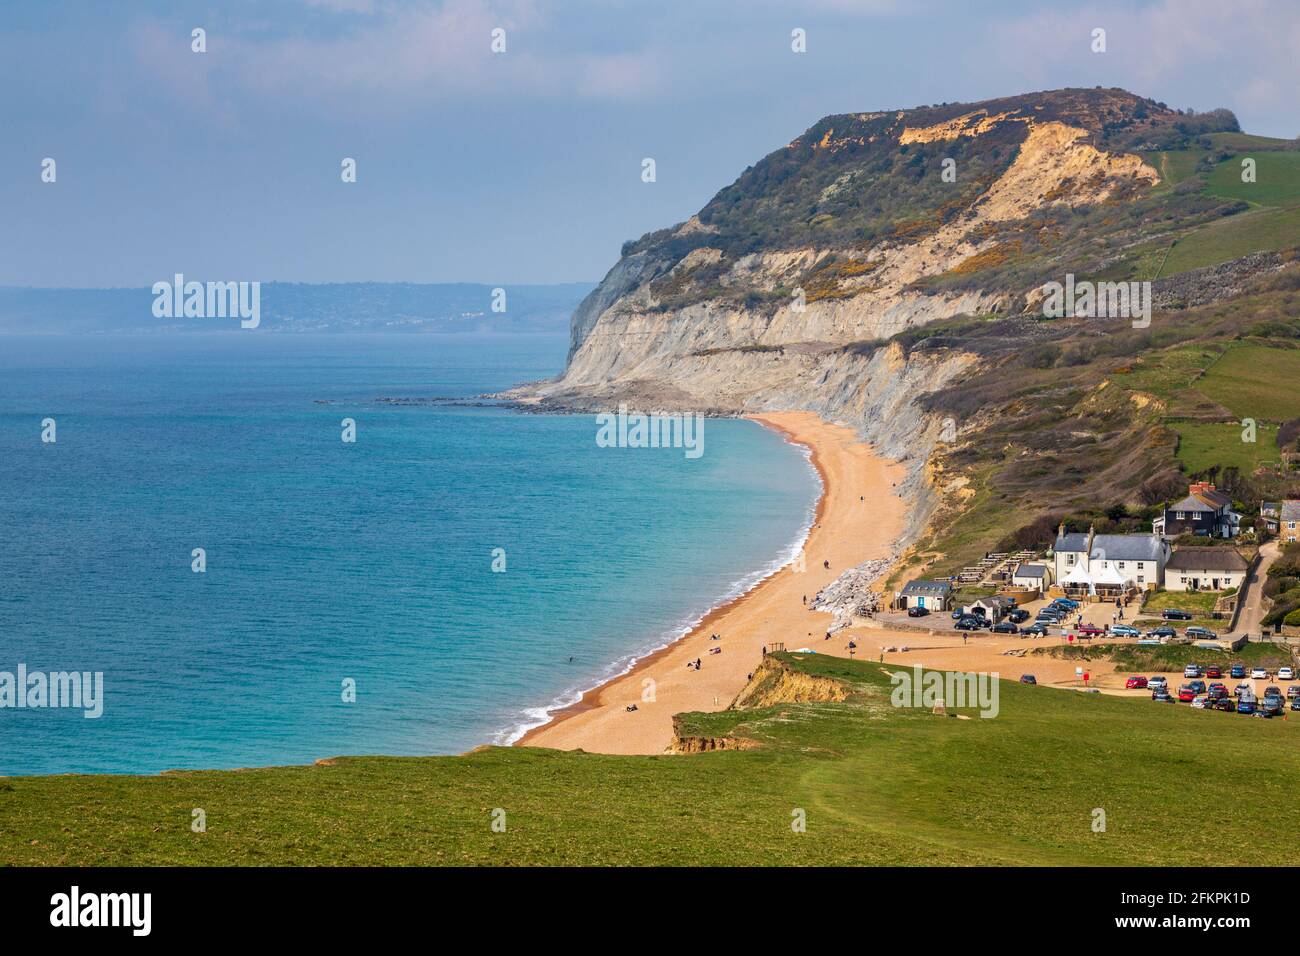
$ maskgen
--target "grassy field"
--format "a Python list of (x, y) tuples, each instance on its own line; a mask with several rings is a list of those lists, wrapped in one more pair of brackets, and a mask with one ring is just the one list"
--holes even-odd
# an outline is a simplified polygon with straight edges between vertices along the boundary
[(1148, 673), (1180, 671), (1189, 663), (1222, 665), (1238, 661), (1248, 666), (1265, 666), (1274, 672), (1279, 665), (1293, 663), (1289, 652), (1272, 644), (1262, 643), (1247, 643), (1237, 650), (1217, 652), (1212, 649), (1190, 645), (1127, 645), (1101, 644), (1090, 647), (1066, 646), (1034, 649), (1032, 653), (1068, 660), (1109, 660), (1115, 663), (1117, 673)]
[[(1206, 192), (1225, 198), (1243, 200), (1260, 206), (1294, 206), (1300, 196), (1300, 151), (1242, 153), (1217, 165), (1207, 178)], [(1255, 160), (1255, 182), (1242, 182), (1242, 160), (1248, 158)]]
[[(1215, 865), (1278, 865), (1292, 859), (1285, 842), (1256, 840), (1257, 834), (1296, 832), (1300, 817), (1290, 783), (1300, 771), (1300, 722), (1246, 719), (1129, 699), (1001, 682), (997, 717), (962, 719), (891, 706), (888, 674), (877, 664), (807, 656), (784, 659), (802, 675), (845, 681), (853, 691), (844, 703), (785, 703), (759, 709), (684, 717), (692, 734), (746, 738), (757, 746), (688, 756), (628, 757), (495, 748), (449, 758), (346, 757), (328, 765), (141, 777), (72, 776), (0, 779), (0, 864), (905, 864), (1172, 864), (1205, 858), (1204, 832), (1215, 832)], [(1241, 800), (1236, 766), (1268, 768), (1253, 778), (1251, 800)], [(207, 832), (191, 832), (192, 809), (206, 810)], [(1106, 810), (1107, 831), (1092, 832), (1093, 808)], [(505, 810), (505, 832), (492, 831), (493, 810)], [(806, 833), (790, 826), (802, 810)]]
[(1243, 475), (1251, 475), (1262, 463), (1279, 461), (1279, 451), (1276, 444), (1278, 426), (1262, 424), (1256, 427), (1256, 441), (1252, 443), (1242, 441), (1243, 427), (1236, 423), (1200, 423), (1176, 421), (1169, 424), (1179, 435), (1178, 458), (1185, 463), (1188, 474), (1197, 474), (1214, 466), (1237, 467)]
[(1300, 350), (1277, 349), (1260, 346), (1243, 346), (1230, 349), (1210, 366), (1198, 384), (1202, 392), (1240, 417), (1279, 422), (1300, 417), (1300, 368)]

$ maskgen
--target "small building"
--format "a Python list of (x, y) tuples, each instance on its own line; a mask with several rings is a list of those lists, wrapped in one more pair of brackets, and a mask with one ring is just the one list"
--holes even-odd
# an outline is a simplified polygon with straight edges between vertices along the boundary
[(1279, 526), (1278, 535), (1282, 542), (1289, 543), (1300, 541), (1300, 500), (1286, 500), (1281, 503), (1278, 522)]
[(1175, 550), (1166, 566), (1165, 589), (1171, 591), (1218, 591), (1230, 588), (1240, 588), (1244, 582), (1249, 566), (1247, 561), (1233, 547), (1186, 547)]
[(898, 609), (909, 609), (913, 607), (920, 607), (932, 611), (945, 611), (951, 608), (953, 589), (951, 582), (922, 579), (917, 579), (907, 583), (897, 594), (895, 604)]
[(1241, 515), (1231, 510), (1231, 498), (1217, 491), (1213, 484), (1206, 482), (1195, 482), (1189, 485), (1188, 496), (1165, 508), (1162, 515), (1153, 521), (1153, 530), (1158, 534), (1169, 539), (1189, 534), (1209, 537), (1230, 538), (1235, 536), (1239, 530)]
[(1016, 602), (1011, 598), (1000, 595), (981, 598), (963, 607), (963, 611), (969, 615), (983, 616), (986, 620), (992, 623), (998, 623), (1010, 611), (1016, 608)]
[(1279, 521), (1282, 503), (1263, 501), (1260, 506), (1260, 520), (1257, 526), (1257, 530), (1261, 530), (1276, 536), (1279, 532)]
[(1037, 590), (1044, 594), (1052, 583), (1052, 577), (1050, 569), (1045, 564), (1020, 564), (1013, 573), (1011, 581), (1013, 586)]

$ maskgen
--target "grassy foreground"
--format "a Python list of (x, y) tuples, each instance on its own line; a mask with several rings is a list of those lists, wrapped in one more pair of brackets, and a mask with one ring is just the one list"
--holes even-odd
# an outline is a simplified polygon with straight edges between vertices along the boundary
[[(0, 863), (17, 864), (1187, 864), (1202, 860), (1219, 865), (1281, 864), (1293, 856), (1280, 836), (1300, 829), (1300, 811), (1288, 784), (1300, 770), (1300, 725), (1002, 682), (998, 717), (963, 719), (890, 706), (890, 682), (880, 664), (808, 656), (783, 662), (805, 674), (848, 681), (853, 691), (843, 703), (796, 703), (682, 718), (690, 734), (746, 737), (757, 747), (687, 756), (626, 757), (497, 748), (446, 758), (345, 757), (327, 765), (156, 776), (71, 776), (0, 779)], [(207, 832), (191, 832), (192, 809), (206, 811)], [(1092, 832), (1094, 807), (1106, 811), (1106, 832)], [(795, 833), (790, 824), (799, 809), (806, 813), (806, 833)], [(506, 811), (505, 833), (491, 829), (495, 808)], [(1244, 788), (1241, 767), (1254, 768)]]

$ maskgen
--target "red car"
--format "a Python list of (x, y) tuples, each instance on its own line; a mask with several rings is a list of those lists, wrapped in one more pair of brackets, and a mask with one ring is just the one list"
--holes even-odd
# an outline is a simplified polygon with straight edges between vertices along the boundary
[[(1209, 697), (1213, 700), (1223, 699), (1229, 697), (1229, 692), (1225, 684), (1216, 682), (1210, 684), (1207, 690)], [(1206, 676), (1213, 676), (1212, 674)]]
[(1126, 689), (1144, 689), (1148, 687), (1148, 682), (1147, 677), (1137, 676), (1127, 678), (1125, 685)]
[(1221, 668), (1216, 665), (1208, 665), (1205, 670), (1205, 678), (1219, 678), (1223, 677)]
[(1178, 689), (1177, 699), (1181, 702), (1190, 702), (1196, 698), (1196, 691), (1188, 685), (1184, 685)]
[(1104, 635), (1104, 630), (1088, 623), (1079, 627), (1076, 632), (1080, 635), (1091, 638)]

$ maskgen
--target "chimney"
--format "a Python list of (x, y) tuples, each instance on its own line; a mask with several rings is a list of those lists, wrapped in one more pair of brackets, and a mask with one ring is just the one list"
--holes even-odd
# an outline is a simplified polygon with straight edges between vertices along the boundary
[(1066, 526), (1064, 521), (1062, 520), (1059, 525), (1058, 530), (1058, 538), (1063, 537), (1066, 533)]

